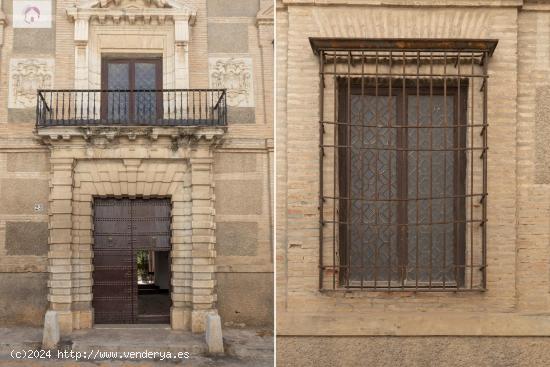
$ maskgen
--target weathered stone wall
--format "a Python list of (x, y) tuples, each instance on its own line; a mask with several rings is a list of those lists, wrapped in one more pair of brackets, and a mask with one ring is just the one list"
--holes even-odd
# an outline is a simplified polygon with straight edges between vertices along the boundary
[[(273, 323), (273, 275), (272, 268), (273, 256), (271, 246), (270, 214), (271, 210), (268, 168), (269, 156), (256, 150), (247, 149), (239, 151), (225, 151), (216, 153), (214, 165), (216, 208), (217, 224), (216, 222), (217, 254), (216, 260), (218, 275), (218, 303), (223, 322), (253, 325), (263, 324), (268, 325)], [(269, 301), (272, 307), (267, 307)]]
[[(468, 353), (458, 354), (454, 364), (446, 350), (439, 355), (436, 346), (457, 343), (473, 353), (472, 360), (482, 361), (476, 365), (492, 365), (489, 360), (474, 353), (492, 345), (504, 351), (505, 339), (480, 339), (478, 350), (476, 340), (426, 338), (426, 356), (414, 358), (412, 351), (423, 342), (412, 338), (365, 338), (345, 339), (344, 336), (433, 336), (438, 335), (475, 336), (550, 336), (548, 309), (550, 283), (549, 248), (547, 155), (547, 92), (549, 65), (549, 5), (528, 1), (453, 1), (404, 1), (324, 1), (322, 6), (316, 1), (281, 0), (277, 5), (277, 83), (277, 173), (277, 240), (277, 327), (279, 338), (279, 362), (285, 366), (322, 364), (347, 365), (368, 364), (381, 365), (394, 353), (419, 365), (427, 355), (444, 365), (469, 365)], [(488, 117), (489, 121), (487, 291), (482, 293), (346, 292), (318, 292), (319, 222), (318, 198), (319, 176), (319, 65), (307, 38), (320, 37), (427, 38), (477, 38), (498, 39), (499, 43), (489, 65)], [(531, 342), (518, 338), (505, 353), (512, 360), (534, 348), (531, 362), (537, 362), (544, 350), (546, 338)], [(375, 352), (385, 341), (392, 342), (387, 354)], [(339, 347), (354, 358), (337, 360)], [(354, 353), (348, 342), (356, 347)]]
[(0, 149), (0, 276), (1, 280), (0, 299), (0, 324), (27, 324), (40, 325), (47, 305), (47, 275), (46, 271), (48, 246), (48, 205), (49, 183), (48, 151), (34, 149), (25, 151), (24, 149)]
[(0, 300), (0, 325), (26, 325), (37, 326), (43, 323), (44, 314), (47, 308), (47, 284), (48, 274), (44, 272), (32, 272), (0, 272), (0, 292), (3, 296)]
[(237, 74), (241, 81), (248, 75), (252, 84), (244, 84), (237, 94), (229, 92), (228, 105), (228, 118), (229, 130), (226, 142), (215, 154), (214, 168), (216, 220), (216, 252), (218, 308), (224, 324), (273, 325), (273, 261), (271, 220), (273, 194), (271, 188), (273, 165), (273, 142), (272, 138), (273, 120), (273, 24), (265, 21), (264, 17), (272, 16), (272, 1), (256, 0), (211, 0), (207, 2), (208, 25), (208, 61), (210, 86), (215, 87), (220, 71), (237, 67), (241, 72)]
[(273, 274), (270, 272), (259, 273), (255, 272), (230, 272), (224, 273), (218, 272), (217, 276), (218, 290), (218, 311), (226, 326), (232, 325), (239, 327), (245, 326), (264, 327), (270, 327), (273, 323)]

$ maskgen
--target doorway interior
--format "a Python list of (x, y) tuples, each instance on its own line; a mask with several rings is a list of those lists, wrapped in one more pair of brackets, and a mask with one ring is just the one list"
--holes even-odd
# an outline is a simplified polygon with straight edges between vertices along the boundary
[(170, 323), (169, 319), (171, 303), (170, 294), (170, 264), (169, 251), (137, 250), (136, 255), (137, 280), (138, 298), (138, 323)]

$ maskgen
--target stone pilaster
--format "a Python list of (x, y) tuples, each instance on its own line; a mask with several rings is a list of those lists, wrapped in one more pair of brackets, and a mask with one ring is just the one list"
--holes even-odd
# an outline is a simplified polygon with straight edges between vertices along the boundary
[(89, 18), (86, 16), (77, 16), (75, 20), (74, 32), (75, 50), (75, 89), (88, 89), (88, 76), (89, 70), (88, 55), (89, 25)]
[(183, 175), (183, 187), (177, 189), (176, 193), (172, 195), (172, 219), (173, 223), (172, 234), (172, 297), (173, 305), (171, 311), (171, 323), (173, 329), (191, 330), (192, 300), (192, 238), (191, 219), (192, 215), (191, 194), (191, 175), (187, 168)]
[(180, 89), (189, 89), (189, 63), (188, 56), (189, 34), (189, 18), (176, 17), (174, 27), (175, 45), (175, 49), (174, 53), (175, 57), (175, 88)]
[(93, 222), (91, 201), (81, 195), (73, 195), (73, 202), (72, 257), (72, 287), (73, 301), (72, 305), (73, 319), (73, 329), (91, 328), (93, 325), (92, 292), (92, 273), (93, 269), (92, 260), (93, 256), (91, 226)]
[(192, 288), (192, 300), (193, 304), (192, 321), (192, 332), (204, 332), (206, 314), (216, 312), (215, 269), (215, 220), (214, 197), (213, 166), (213, 147), (210, 141), (200, 140), (193, 148), (191, 156), (192, 184), (191, 188), (192, 206), (192, 271), (193, 275)]
[(272, 95), (274, 76), (274, 66), (273, 62), (274, 58), (274, 5), (271, 3), (265, 3), (256, 16), (258, 31), (258, 37), (260, 49), (262, 73), (263, 89), (262, 87), (265, 115), (265, 122), (269, 124), (273, 124), (273, 102), (274, 100)]
[(73, 284), (72, 273), (72, 191), (74, 158), (57, 158), (52, 151), (51, 165), (50, 203), (48, 269), (49, 275), (48, 285), (49, 289), (48, 298), (50, 310), (57, 311), (61, 333), (65, 334), (73, 330), (72, 305), (72, 288)]

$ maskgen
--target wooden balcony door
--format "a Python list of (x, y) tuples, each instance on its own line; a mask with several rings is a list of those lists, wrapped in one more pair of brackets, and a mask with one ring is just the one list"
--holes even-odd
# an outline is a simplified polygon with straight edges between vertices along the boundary
[(113, 124), (149, 125), (157, 123), (162, 117), (162, 58), (143, 58), (139, 59), (129, 58), (103, 58), (102, 63), (102, 101), (101, 118), (104, 123)]

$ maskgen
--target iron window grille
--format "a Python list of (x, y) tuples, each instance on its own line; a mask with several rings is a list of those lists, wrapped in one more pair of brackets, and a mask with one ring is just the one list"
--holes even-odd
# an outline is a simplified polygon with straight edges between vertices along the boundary
[(478, 291), (486, 289), (487, 248), (487, 112), (488, 62), (497, 44), (497, 40), (401, 39), (341, 39), (311, 38), (310, 43), (319, 60), (320, 88), (320, 193), (319, 197), (320, 229), (319, 286), (321, 290), (346, 290), (353, 289), (399, 291)]

